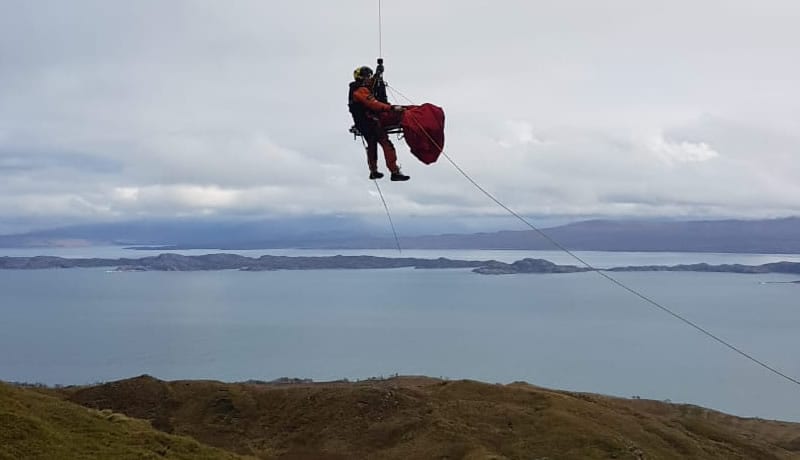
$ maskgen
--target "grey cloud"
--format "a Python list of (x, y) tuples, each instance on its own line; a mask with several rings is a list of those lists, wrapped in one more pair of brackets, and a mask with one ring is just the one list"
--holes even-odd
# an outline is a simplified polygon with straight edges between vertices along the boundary
[[(444, 106), (447, 116), (447, 153), (485, 187), (520, 212), (542, 215), (750, 215), (798, 213), (799, 139), (796, 133), (800, 99), (795, 87), (800, 71), (793, 44), (800, 40), (794, 19), (800, 11), (795, 2), (767, 1), (754, 8), (750, 2), (704, 3), (677, 1), (657, 7), (631, 0), (608, 3), (507, 1), (501, 9), (482, 1), (438, 2), (384, 2), (383, 46), (389, 83), (417, 102), (430, 101)], [(26, 215), (78, 218), (160, 215), (355, 212), (380, 218), (384, 210), (367, 180), (363, 148), (346, 133), (350, 123), (343, 92), (353, 66), (373, 63), (378, 46), (375, 6), (352, 0), (334, 3), (241, 1), (231, 5), (208, 0), (109, 2), (99, 0), (2, 2), (0, 21), (0, 135), (1, 213), (18, 221)], [(385, 184), (390, 206), (398, 215), (499, 215), (504, 212), (471, 187), (445, 160), (427, 167), (415, 161), (398, 140), (402, 166), (414, 179), (407, 185)]]

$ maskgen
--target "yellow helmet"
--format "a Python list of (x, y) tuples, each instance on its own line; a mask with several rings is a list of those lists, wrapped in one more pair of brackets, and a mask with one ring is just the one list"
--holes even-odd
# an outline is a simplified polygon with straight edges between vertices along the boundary
[(361, 66), (354, 69), (353, 76), (354, 80), (363, 80), (369, 78), (374, 74), (371, 68), (367, 66)]

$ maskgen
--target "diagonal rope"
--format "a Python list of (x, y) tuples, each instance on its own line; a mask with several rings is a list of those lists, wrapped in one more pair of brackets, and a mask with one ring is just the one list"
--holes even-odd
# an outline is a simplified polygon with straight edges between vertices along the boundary
[[(399, 253), (402, 254), (401, 246), (399, 240), (389, 209), (377, 180), (373, 180), (378, 191), (379, 195), (384, 207), (396, 244)], [(366, 150), (367, 144), (366, 140), (362, 136), (362, 143)]]
[(415, 105), (414, 101), (407, 97), (398, 90), (387, 83), (386, 82), (386, 86), (392, 94), (394, 99), (396, 100), (395, 93), (400, 96), (412, 105)]
[(399, 240), (390, 212), (379, 185), (377, 180), (373, 180), (377, 189), (382, 202), (386, 212), (395, 240), (397, 246), (398, 252), (402, 254), (402, 251)]
[[(496, 204), (540, 235), (560, 250), (571, 256), (590, 270), (598, 274), (612, 283), (686, 324), (738, 354), (756, 364), (796, 385), (800, 386), (800, 381), (782, 372), (760, 360), (716, 335), (692, 321), (673, 311), (650, 297), (627, 285), (616, 278), (590, 264), (582, 258), (564, 246), (519, 214), (506, 205), (479, 184), (457, 164), (429, 134), (412, 114), (412, 119), (429, 140), (439, 149), (451, 165), (475, 187)], [(413, 104), (413, 102), (398, 91), (396, 92)], [(405, 115), (411, 115), (407, 111)]]

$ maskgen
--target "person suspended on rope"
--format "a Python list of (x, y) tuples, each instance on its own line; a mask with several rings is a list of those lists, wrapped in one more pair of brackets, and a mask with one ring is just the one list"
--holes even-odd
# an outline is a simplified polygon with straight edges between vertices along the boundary
[[(401, 112), (406, 109), (401, 106), (388, 104), (380, 74), (376, 76), (368, 66), (362, 66), (355, 69), (353, 76), (354, 80), (349, 86), (348, 106), (356, 128), (363, 137), (366, 145), (367, 161), (371, 180), (379, 179), (384, 176), (378, 169), (377, 147), (379, 143), (384, 153), (386, 165), (390, 172), (392, 181), (407, 181), (411, 177), (402, 173), (398, 164), (396, 152), (380, 119), (381, 113), (394, 112)], [(382, 64), (379, 60), (378, 71), (382, 73)]]

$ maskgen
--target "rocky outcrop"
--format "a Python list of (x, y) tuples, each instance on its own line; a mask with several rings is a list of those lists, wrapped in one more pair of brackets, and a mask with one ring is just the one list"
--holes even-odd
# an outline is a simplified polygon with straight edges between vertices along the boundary
[(474, 273), (495, 275), (502, 274), (533, 273), (571, 273), (589, 271), (590, 269), (583, 267), (578, 267), (570, 265), (558, 265), (543, 259), (538, 259), (526, 258), (509, 264), (495, 261), (491, 261), (480, 267), (473, 269)]

